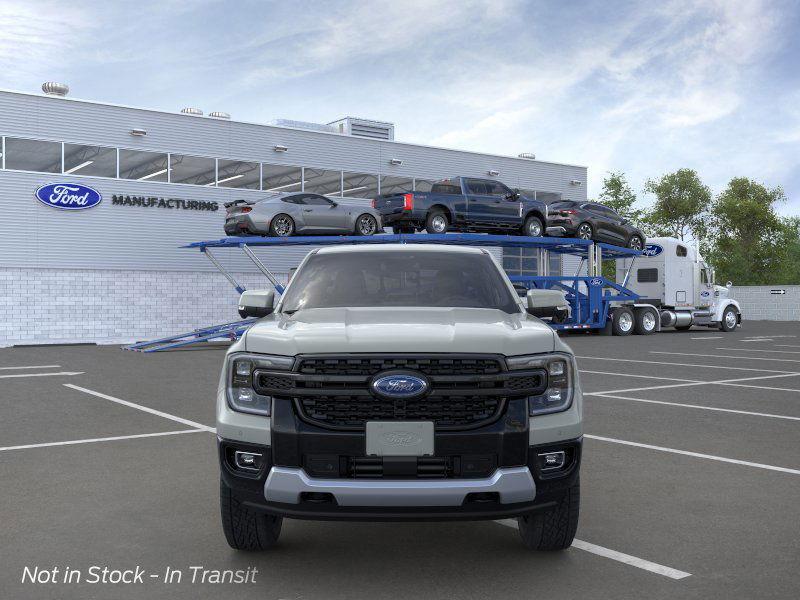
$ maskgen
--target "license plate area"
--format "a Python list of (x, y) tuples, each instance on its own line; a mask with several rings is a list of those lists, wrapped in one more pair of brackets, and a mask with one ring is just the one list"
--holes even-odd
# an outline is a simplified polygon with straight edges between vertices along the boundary
[(366, 423), (366, 456), (434, 456), (434, 423), (430, 421), (371, 421)]

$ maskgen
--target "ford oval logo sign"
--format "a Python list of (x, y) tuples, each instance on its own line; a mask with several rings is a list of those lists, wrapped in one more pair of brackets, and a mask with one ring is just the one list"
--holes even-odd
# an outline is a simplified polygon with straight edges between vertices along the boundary
[(392, 399), (403, 399), (416, 397), (425, 393), (429, 387), (428, 381), (421, 377), (415, 375), (403, 373), (395, 373), (377, 377), (371, 384), (371, 389), (375, 395)]
[(45, 205), (64, 210), (80, 210), (94, 207), (102, 201), (102, 195), (97, 191), (92, 188), (80, 184), (66, 183), (57, 183), (40, 186), (35, 193), (36, 198)]
[(593, 278), (589, 280), (589, 285), (594, 286), (602, 286), (604, 281), (600, 278)]
[(653, 257), (657, 256), (663, 252), (663, 247), (657, 244), (647, 244), (642, 251), (642, 255), (648, 257)]

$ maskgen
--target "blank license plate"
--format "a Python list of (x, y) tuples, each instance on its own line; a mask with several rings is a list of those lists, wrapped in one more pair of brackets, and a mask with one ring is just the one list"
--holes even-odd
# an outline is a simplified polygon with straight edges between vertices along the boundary
[(419, 422), (381, 422), (366, 422), (366, 454), (373, 456), (425, 456), (434, 454), (434, 423), (429, 421)]

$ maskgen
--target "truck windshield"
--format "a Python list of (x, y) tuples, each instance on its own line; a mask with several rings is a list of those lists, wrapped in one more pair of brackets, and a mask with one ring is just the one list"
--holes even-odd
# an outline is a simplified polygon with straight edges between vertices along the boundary
[(490, 256), (483, 254), (409, 250), (405, 251), (352, 252), (313, 255), (296, 274), (284, 297), (282, 312), (291, 313), (301, 309), (343, 307), (446, 307), (491, 308), (513, 313), (521, 311), (518, 305)]

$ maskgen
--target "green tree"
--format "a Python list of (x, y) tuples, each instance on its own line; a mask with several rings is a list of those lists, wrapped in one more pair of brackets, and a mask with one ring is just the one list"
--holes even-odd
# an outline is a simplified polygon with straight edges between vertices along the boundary
[(663, 176), (656, 180), (648, 180), (645, 184), (644, 191), (655, 196), (655, 203), (646, 213), (643, 219), (645, 226), (655, 235), (676, 237), (682, 240), (702, 239), (707, 233), (706, 220), (712, 197), (710, 189), (704, 185), (694, 170), (684, 168)]
[(603, 188), (599, 198), (599, 202), (612, 209), (625, 218), (631, 221), (634, 225), (639, 226), (644, 212), (634, 206), (637, 200), (636, 196), (629, 184), (623, 172), (608, 172), (606, 177), (603, 182)]
[(739, 285), (758, 285), (794, 283), (798, 281), (798, 268), (796, 259), (800, 254), (800, 239), (797, 219), (783, 219), (775, 212), (775, 204), (786, 200), (781, 187), (770, 188), (744, 177), (731, 179), (725, 190), (716, 197), (711, 208), (711, 224), (710, 249), (707, 258), (715, 266), (720, 283), (729, 280)]

